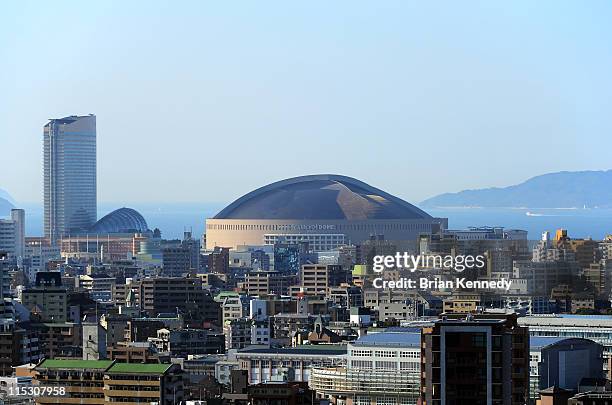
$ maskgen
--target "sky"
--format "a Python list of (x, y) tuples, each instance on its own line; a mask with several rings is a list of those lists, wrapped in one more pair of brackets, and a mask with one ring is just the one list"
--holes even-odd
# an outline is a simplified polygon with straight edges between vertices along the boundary
[(612, 2), (603, 1), (422, 2), (400, 1), (368, 2), (354, 1), (262, 2), (144, 1), (5, 2), (0, 17), (0, 185), (19, 202), (42, 202), (42, 128), (49, 118), (92, 113), (97, 115), (99, 200), (105, 202), (228, 202), (253, 189), (283, 178), (316, 173), (334, 173), (352, 176), (414, 203), (439, 193), (474, 188), (511, 185), (538, 174), (563, 170), (612, 169), (612, 23)]

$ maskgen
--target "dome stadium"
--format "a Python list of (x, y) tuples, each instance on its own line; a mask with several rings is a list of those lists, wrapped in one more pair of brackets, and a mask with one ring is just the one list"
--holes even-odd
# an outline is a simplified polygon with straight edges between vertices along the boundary
[(353, 178), (330, 174), (295, 177), (269, 184), (244, 195), (229, 205), (212, 218), (206, 220), (206, 248), (211, 249), (216, 246), (234, 248), (241, 245), (270, 245), (276, 243), (294, 243), (307, 240), (314, 251), (330, 250), (342, 245), (361, 242), (382, 234), (386, 240), (408, 240), (415, 241), (420, 234), (433, 232), (446, 227), (446, 219), (433, 217), (415, 206), (401, 199)]

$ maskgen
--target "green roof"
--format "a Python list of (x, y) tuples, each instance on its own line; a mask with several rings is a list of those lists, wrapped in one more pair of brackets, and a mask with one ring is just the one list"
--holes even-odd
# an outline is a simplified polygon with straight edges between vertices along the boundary
[(61, 360), (45, 359), (37, 368), (47, 368), (70, 369), (106, 369), (114, 362), (111, 360)]
[(141, 374), (139, 373), (148, 374), (163, 374), (166, 370), (172, 366), (172, 364), (153, 364), (131, 363), (116, 363), (107, 371), (110, 373), (128, 373)]
[(222, 291), (214, 298), (217, 299), (222, 299), (228, 297), (239, 297), (240, 295), (238, 292), (234, 291)]
[(368, 273), (368, 266), (366, 265), (354, 265), (352, 273), (353, 276), (360, 276), (367, 275)]

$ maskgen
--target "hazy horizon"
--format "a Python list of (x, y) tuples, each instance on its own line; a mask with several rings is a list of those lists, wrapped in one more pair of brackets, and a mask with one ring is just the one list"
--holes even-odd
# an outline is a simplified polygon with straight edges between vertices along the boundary
[(4, 92), (0, 102), (0, 150), (7, 151), (0, 162), (0, 185), (19, 202), (42, 202), (42, 128), (49, 118), (91, 113), (98, 115), (98, 201), (127, 202), (229, 202), (254, 189), (281, 179), (315, 173), (333, 173), (351, 176), (415, 204), (443, 192), (516, 184), (536, 175), (565, 170), (609, 170), (612, 126), (612, 41), (612, 3), (601, 1), (583, 3), (559, 1), (497, 3), (483, 2), (434, 4), (398, 1), (379, 3), (353, 2), (268, 3), (132, 2), (27, 2), (8, 3), (0, 16), (0, 84)]

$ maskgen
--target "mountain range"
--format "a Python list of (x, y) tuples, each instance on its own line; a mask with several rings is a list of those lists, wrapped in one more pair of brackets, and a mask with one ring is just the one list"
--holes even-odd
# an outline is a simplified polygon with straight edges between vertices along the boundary
[(455, 193), (444, 193), (422, 201), (420, 205), (425, 208), (460, 207), (514, 207), (537, 208), (595, 208), (612, 208), (612, 170), (605, 171), (565, 171), (546, 174), (533, 177), (519, 184), (506, 187), (495, 187), (460, 191)]
[(0, 216), (5, 216), (9, 214), (11, 209), (14, 208), (14, 201), (10, 195), (4, 190), (0, 189)]

